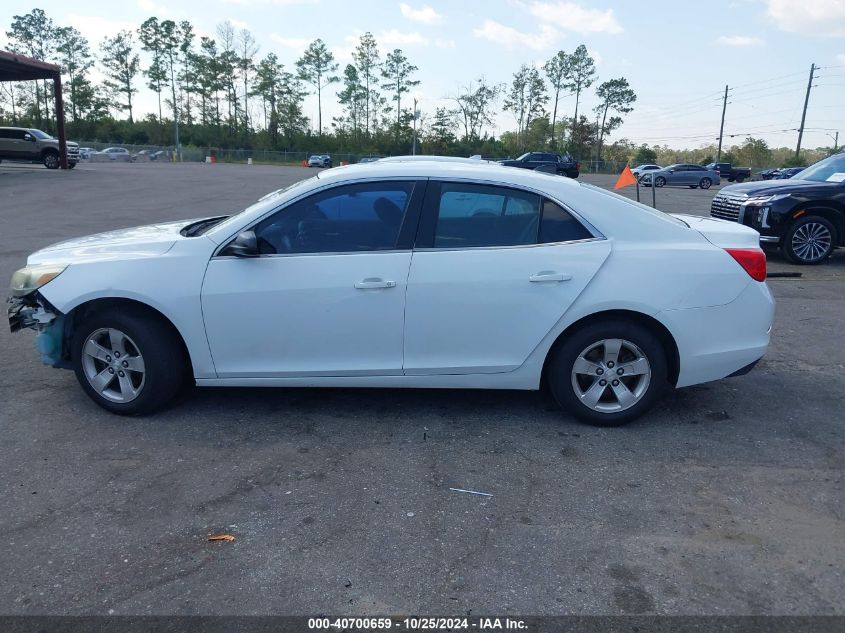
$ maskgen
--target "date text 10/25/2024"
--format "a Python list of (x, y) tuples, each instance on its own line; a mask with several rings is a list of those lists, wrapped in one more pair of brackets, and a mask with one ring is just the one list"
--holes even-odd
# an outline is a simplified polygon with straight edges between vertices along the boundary
[(429, 617), (390, 618), (350, 618), (339, 617), (335, 618), (308, 618), (308, 630), (388, 630), (393, 628), (412, 631), (423, 630), (435, 631), (444, 630), (527, 630), (527, 624), (521, 619), (490, 617), (471, 618)]

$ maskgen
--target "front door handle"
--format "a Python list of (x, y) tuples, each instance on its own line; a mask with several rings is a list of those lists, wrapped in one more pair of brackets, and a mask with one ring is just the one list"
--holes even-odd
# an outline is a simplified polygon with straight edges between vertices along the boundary
[(380, 278), (367, 278), (355, 283), (354, 286), (357, 289), (368, 289), (391, 288), (396, 287), (396, 281), (384, 280)]
[(567, 281), (572, 279), (572, 275), (560, 273), (553, 271), (542, 271), (528, 277), (530, 282), (560, 282)]

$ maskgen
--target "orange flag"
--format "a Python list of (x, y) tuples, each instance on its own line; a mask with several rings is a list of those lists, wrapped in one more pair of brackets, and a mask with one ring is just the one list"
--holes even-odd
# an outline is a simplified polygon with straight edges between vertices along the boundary
[(632, 172), (629, 166), (627, 165), (621, 173), (614, 187), (614, 190), (620, 189), (629, 186), (637, 184), (637, 178)]

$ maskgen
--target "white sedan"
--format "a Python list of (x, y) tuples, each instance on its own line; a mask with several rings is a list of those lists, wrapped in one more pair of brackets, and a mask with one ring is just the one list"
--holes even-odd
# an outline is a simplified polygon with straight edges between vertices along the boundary
[(703, 217), (667, 215), (591, 185), (546, 174), (491, 165), (417, 160), (335, 168), (266, 196), (239, 214), (119, 230), (59, 243), (32, 254), (12, 279), (11, 327), (37, 329), (37, 346), (45, 363), (73, 369), (83, 389), (96, 403), (117, 414), (142, 414), (166, 405), (189, 379), (201, 386), (388, 387), (550, 390), (560, 405), (578, 417), (600, 426), (621, 424), (647, 412), (667, 387), (681, 387), (746, 373), (766, 353), (775, 306), (765, 282), (766, 262), (755, 231), (737, 224)]

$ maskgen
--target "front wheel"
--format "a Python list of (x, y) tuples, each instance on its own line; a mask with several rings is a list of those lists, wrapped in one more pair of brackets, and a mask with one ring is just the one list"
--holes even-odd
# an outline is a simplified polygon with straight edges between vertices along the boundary
[(43, 156), (43, 164), (49, 169), (58, 169), (60, 166), (59, 154), (53, 151), (47, 151)]
[(700, 188), (705, 190), (710, 188), (712, 184), (712, 180), (709, 178), (702, 178), (699, 183)]
[(659, 176), (654, 179), (654, 184), (657, 188), (661, 188), (665, 186), (666, 182), (666, 181), (665, 177)]
[(85, 319), (75, 330), (72, 343), (71, 355), (76, 376), (83, 389), (94, 402), (111, 412), (123, 415), (135, 415), (148, 413), (162, 407), (175, 397), (184, 383), (187, 364), (181, 341), (172, 327), (155, 314), (140, 308), (104, 309)]
[(650, 409), (668, 386), (668, 369), (666, 351), (658, 338), (648, 329), (635, 322), (614, 318), (585, 326), (571, 335), (554, 351), (547, 368), (547, 374), (550, 391), (560, 406), (582, 420), (596, 426), (616, 426), (624, 424), (640, 416)]
[(784, 237), (781, 247), (784, 257), (793, 263), (812, 265), (821, 263), (831, 255), (836, 243), (836, 228), (826, 219), (819, 216), (806, 216), (801, 218), (792, 225)]

